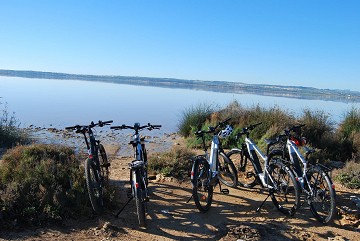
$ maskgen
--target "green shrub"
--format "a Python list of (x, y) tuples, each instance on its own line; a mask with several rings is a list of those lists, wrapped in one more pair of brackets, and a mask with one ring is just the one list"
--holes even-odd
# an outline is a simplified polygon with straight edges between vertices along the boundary
[(75, 155), (73, 150), (68, 147), (52, 145), (31, 145), (29, 146), (19, 146), (10, 150), (4, 155), (3, 160), (0, 166), (0, 199), (1, 221), (6, 224), (12, 223), (15, 220), (21, 223), (27, 223), (38, 224), (46, 222), (60, 221), (67, 217), (76, 217), (91, 213), (91, 208), (87, 195), (85, 185), (83, 168), (79, 168), (79, 163)]
[(335, 180), (339, 181), (341, 184), (348, 188), (353, 189), (360, 189), (360, 163), (356, 163), (355, 161), (350, 161), (346, 163), (345, 167), (339, 170), (337, 175), (335, 176)]
[(344, 119), (340, 124), (339, 127), (339, 132), (342, 138), (342, 141), (346, 143), (348, 146), (348, 156), (351, 156), (355, 161), (360, 162), (360, 109), (354, 108), (353, 108), (345, 114)]
[(191, 134), (191, 130), (195, 128), (195, 129), (199, 130), (202, 126), (214, 111), (215, 109), (212, 105), (202, 104), (196, 105), (198, 106), (188, 108), (183, 111), (182, 116), (180, 122), (178, 126), (179, 134), (185, 137), (187, 137)]
[(323, 111), (319, 110), (312, 111), (308, 109), (305, 109), (302, 116), (300, 117), (298, 122), (306, 125), (302, 129), (302, 133), (307, 139), (308, 143), (315, 147), (323, 149), (326, 148), (328, 138), (323, 137), (329, 137), (330, 134), (334, 132), (334, 123), (330, 120), (330, 116)]
[(340, 124), (339, 126), (339, 130), (345, 138), (349, 138), (354, 132), (360, 132), (360, 109), (353, 107), (352, 109), (345, 114), (344, 119)]
[(169, 152), (159, 153), (154, 154), (149, 157), (148, 168), (149, 166), (149, 172), (155, 174), (160, 173), (165, 176), (171, 176), (180, 179), (184, 179), (189, 177), (192, 166), (191, 158), (196, 154), (187, 148), (182, 148), (177, 146), (172, 148)]
[(10, 115), (7, 108), (7, 107), (6, 103), (4, 107), (0, 112), (0, 147), (5, 146), (5, 147), (9, 147), (13, 146), (17, 144), (23, 144), (28, 142), (29, 140), (28, 135), (23, 129), (19, 128), (19, 124), (20, 125), (14, 115)]

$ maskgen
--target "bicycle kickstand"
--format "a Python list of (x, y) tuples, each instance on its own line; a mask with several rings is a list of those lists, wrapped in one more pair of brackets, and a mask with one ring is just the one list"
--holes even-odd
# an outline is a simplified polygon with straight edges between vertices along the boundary
[(229, 189), (225, 188), (224, 189), (221, 187), (220, 180), (218, 183), (220, 190), (221, 193), (226, 195), (229, 194)]
[(129, 197), (128, 201), (126, 203), (118, 212), (115, 216), (117, 219), (120, 214), (129, 203), (133, 198), (133, 196), (132, 196), (130, 197)]
[(265, 203), (272, 193), (271, 189), (269, 192), (269, 193), (265, 199), (261, 204), (256, 210), (256, 212), (259, 212)]
[(193, 197), (193, 193), (186, 202), (186, 204), (187, 202), (188, 204)]

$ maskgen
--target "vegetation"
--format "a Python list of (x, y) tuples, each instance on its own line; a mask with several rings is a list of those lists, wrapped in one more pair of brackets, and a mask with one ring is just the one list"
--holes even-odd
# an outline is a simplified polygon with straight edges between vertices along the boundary
[(348, 188), (355, 189), (360, 189), (360, 163), (356, 163), (355, 161), (350, 161), (345, 164), (344, 168), (343, 168), (339, 170), (337, 175), (335, 175), (335, 180), (339, 181), (341, 184)]
[(84, 171), (71, 148), (57, 145), (31, 145), (27, 146), (18, 146), (8, 151), (4, 156), (0, 168), (0, 223), (5, 226), (24, 223), (39, 224), (47, 222), (57, 222), (62, 220), (66, 217), (77, 217), (91, 213), (91, 208), (85, 186)]
[(171, 176), (180, 179), (184, 179), (190, 176), (190, 171), (192, 167), (192, 163), (191, 158), (196, 154), (187, 148), (179, 147), (173, 147), (169, 152), (153, 154), (149, 158), (148, 168), (150, 173), (157, 174), (159, 173), (165, 176)]
[(17, 119), (15, 117), (13, 113), (11, 116), (7, 108), (7, 105), (5, 104), (4, 108), (0, 110), (0, 147), (11, 147), (17, 144), (23, 144), (28, 142), (29, 140), (27, 133), (23, 130), (19, 128), (19, 124)]
[(182, 136), (187, 137), (190, 135), (192, 130), (197, 128), (201, 128), (202, 124), (206, 121), (215, 110), (214, 106), (203, 104), (199, 104), (199, 105), (194, 107), (194, 106), (187, 109), (182, 113), (182, 118), (178, 127), (179, 128), (179, 132)]

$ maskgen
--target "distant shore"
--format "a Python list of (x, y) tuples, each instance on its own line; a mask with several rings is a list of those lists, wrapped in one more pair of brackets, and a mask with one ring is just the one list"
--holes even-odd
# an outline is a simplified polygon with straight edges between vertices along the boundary
[(72, 74), (62, 73), (21, 70), (8, 70), (0, 69), (0, 76), (9, 77), (34, 78), (41, 79), (79, 80), (84, 81), (93, 81), (111, 83), (133, 85), (150, 86), (166, 88), (189, 89), (226, 93), (251, 94), (268, 96), (315, 100), (321, 100), (351, 103), (360, 103), (360, 91), (343, 90), (321, 89), (309, 87), (297, 86), (266, 85), (264, 84), (249, 84), (236, 82), (220, 81), (189, 80), (172, 78), (156, 78), (150, 77), (128, 76), (93, 75)]

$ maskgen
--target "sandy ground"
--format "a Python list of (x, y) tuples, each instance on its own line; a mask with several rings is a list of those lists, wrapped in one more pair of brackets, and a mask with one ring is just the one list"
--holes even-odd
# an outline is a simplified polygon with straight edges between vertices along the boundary
[[(105, 213), (99, 216), (78, 220), (68, 220), (60, 226), (36, 227), (5, 232), (0, 232), (0, 240), (130, 240), (240, 240), (360, 240), (360, 220), (354, 215), (359, 213), (359, 209), (352, 200), (354, 196), (360, 198), (360, 191), (349, 190), (337, 184), (337, 207), (338, 213), (331, 224), (325, 225), (318, 223), (313, 217), (307, 205), (302, 206), (295, 217), (286, 217), (276, 210), (270, 199), (265, 204), (261, 211), (257, 214), (256, 209), (266, 197), (266, 193), (257, 187), (250, 189), (239, 188), (231, 189), (229, 195), (221, 194), (218, 187), (215, 189), (213, 203), (209, 212), (200, 214), (193, 201), (187, 202), (191, 194), (191, 186), (189, 180), (181, 182), (172, 178), (164, 178), (159, 176), (149, 184), (150, 192), (150, 202), (148, 203), (147, 228), (139, 228), (136, 214), (135, 201), (131, 201), (116, 219), (115, 214), (127, 201), (126, 193), (129, 177), (128, 163), (132, 160), (129, 155), (119, 155), (119, 145), (107, 144), (106, 149), (111, 161), (111, 185), (115, 185), (117, 192), (115, 209), (106, 209)], [(173, 145), (177, 145), (177, 137), (173, 135), (167, 135), (164, 140), (160, 138), (148, 144), (148, 153), (159, 149), (165, 141), (170, 141)]]

